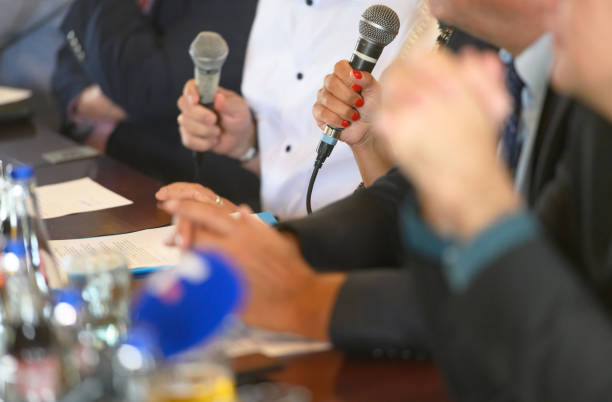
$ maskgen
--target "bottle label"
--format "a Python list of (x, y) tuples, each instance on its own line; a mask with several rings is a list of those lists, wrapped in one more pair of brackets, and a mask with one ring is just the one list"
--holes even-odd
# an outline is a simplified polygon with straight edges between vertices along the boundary
[(58, 395), (61, 371), (60, 364), (57, 358), (50, 357), (38, 359), (19, 360), (17, 370), (17, 388), (20, 396), (29, 398), (27, 400), (51, 400)]

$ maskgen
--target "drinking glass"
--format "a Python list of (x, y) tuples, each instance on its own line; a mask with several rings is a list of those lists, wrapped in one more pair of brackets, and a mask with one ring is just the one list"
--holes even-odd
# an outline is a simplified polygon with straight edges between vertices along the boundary
[(69, 277), (70, 286), (78, 290), (83, 301), (83, 305), (79, 315), (79, 325), (82, 327), (78, 337), (87, 337), (92, 346), (101, 348), (106, 347), (114, 347), (125, 336), (129, 322), (129, 310), (131, 273), (127, 266), (126, 260), (121, 254), (114, 252), (104, 252), (85, 255), (72, 256), (65, 259), (63, 266)]

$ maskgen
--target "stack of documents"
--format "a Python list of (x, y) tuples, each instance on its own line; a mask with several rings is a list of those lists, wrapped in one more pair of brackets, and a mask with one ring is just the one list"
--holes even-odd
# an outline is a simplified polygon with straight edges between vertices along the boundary
[[(50, 241), (51, 248), (60, 262), (64, 257), (90, 254), (109, 251), (118, 252), (125, 256), (129, 267), (138, 275), (162, 268), (177, 265), (181, 253), (178, 248), (166, 246), (165, 242), (174, 232), (175, 228), (171, 226), (140, 231), (132, 233), (78, 239)], [(132, 201), (108, 189), (88, 177), (61, 183), (38, 187), (36, 191), (41, 215), (45, 219), (56, 218), (72, 214), (103, 210), (133, 204)]]

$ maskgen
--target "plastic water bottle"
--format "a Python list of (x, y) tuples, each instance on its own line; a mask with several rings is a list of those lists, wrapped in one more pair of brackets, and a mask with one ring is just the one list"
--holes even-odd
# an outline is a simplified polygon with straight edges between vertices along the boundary
[(34, 275), (37, 285), (43, 292), (48, 293), (48, 289), (61, 288), (67, 284), (67, 277), (59, 267), (49, 245), (49, 237), (44, 223), (41, 216), (35, 191), (35, 183), (33, 167), (27, 166), (21, 166), (11, 170), (11, 178), (13, 182), (8, 194), (8, 212), (10, 229), (8, 235), (10, 239), (23, 241), (26, 251), (26, 262), (28, 270)]
[(55, 401), (60, 398), (63, 386), (61, 352), (53, 328), (43, 312), (45, 301), (26, 269), (27, 263), (27, 253), (22, 241), (9, 241), (3, 255), (4, 269), (8, 274), (5, 280), (6, 327), (9, 329), (8, 333), (7, 352), (2, 361), (3, 367), (12, 369), (12, 375), (7, 375), (5, 391), (7, 401)]

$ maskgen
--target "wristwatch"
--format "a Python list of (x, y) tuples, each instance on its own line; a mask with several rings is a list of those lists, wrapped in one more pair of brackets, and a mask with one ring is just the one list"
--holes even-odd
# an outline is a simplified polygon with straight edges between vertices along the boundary
[(257, 156), (258, 150), (256, 144), (250, 147), (249, 147), (247, 151), (238, 159), (241, 163), (245, 163), (253, 159)]

